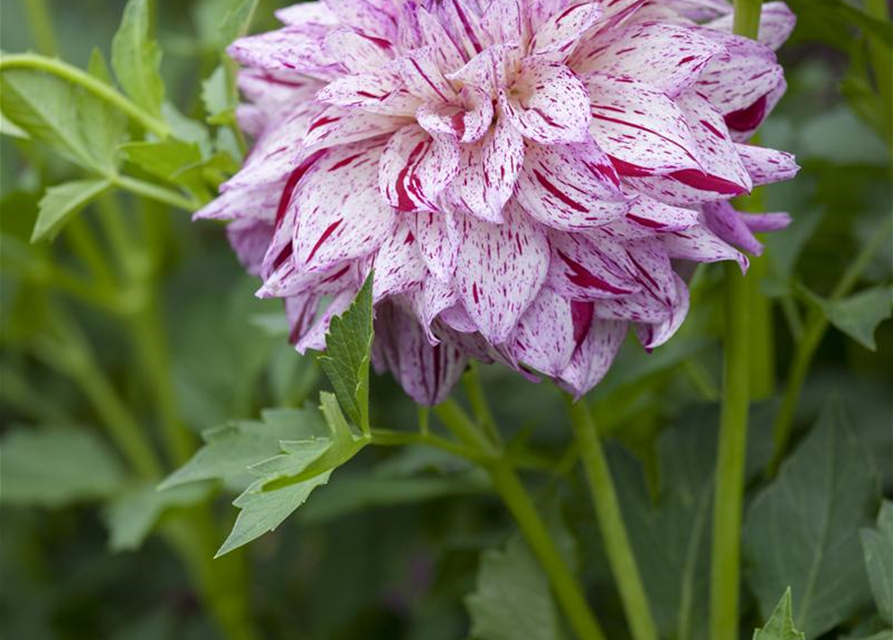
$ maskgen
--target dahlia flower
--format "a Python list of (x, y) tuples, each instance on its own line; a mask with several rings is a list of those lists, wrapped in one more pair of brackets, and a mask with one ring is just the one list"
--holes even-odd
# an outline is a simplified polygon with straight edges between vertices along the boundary
[(376, 314), (375, 367), (390, 370), (414, 400), (428, 405), (442, 401), (470, 358), (504, 363), (529, 377), (548, 376), (578, 396), (601, 381), (630, 329), (648, 351), (668, 341), (684, 320), (689, 304), (687, 284), (674, 268), (681, 262), (737, 261), (743, 270), (761, 247), (753, 234), (782, 228), (789, 222), (785, 214), (741, 215), (728, 202), (760, 185), (791, 178), (798, 170), (790, 154), (746, 144), (786, 88), (774, 51), (790, 34), (795, 18), (782, 2), (764, 6), (760, 43), (731, 34), (731, 6), (724, 0), (325, 0), (291, 6), (278, 12), (283, 29), (237, 40), (228, 51), (242, 67), (238, 83), (247, 101), (238, 111), (240, 125), (256, 142), (241, 171), (221, 187), (221, 195), (197, 217), (230, 220), (229, 239), (246, 268), (264, 280), (258, 296), (283, 298), (297, 350), (322, 349), (330, 318), (345, 311), (373, 267)]

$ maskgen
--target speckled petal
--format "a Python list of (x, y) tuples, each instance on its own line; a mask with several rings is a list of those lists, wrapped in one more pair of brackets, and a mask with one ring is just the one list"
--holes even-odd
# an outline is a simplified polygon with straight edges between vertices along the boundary
[(570, 301), (544, 287), (521, 318), (517, 328), (506, 344), (506, 349), (511, 357), (533, 369), (550, 376), (557, 376), (569, 365), (577, 345), (574, 339), (574, 327)]
[(396, 132), (391, 138), (382, 154), (379, 172), (379, 186), (382, 198), (400, 212), (437, 211), (437, 198), (455, 177), (460, 166), (460, 150), (458, 142), (454, 136), (440, 134), (433, 136), (417, 125), (409, 125)]
[(596, 25), (602, 14), (602, 1), (596, 2), (583, 2), (575, 3), (551, 16), (535, 33), (530, 44), (530, 49), (533, 54), (551, 60), (563, 62), (569, 58), (579, 43), (581, 35)]
[(793, 179), (798, 173), (800, 168), (792, 154), (768, 148), (745, 145), (737, 145), (737, 150), (755, 186), (764, 185)]

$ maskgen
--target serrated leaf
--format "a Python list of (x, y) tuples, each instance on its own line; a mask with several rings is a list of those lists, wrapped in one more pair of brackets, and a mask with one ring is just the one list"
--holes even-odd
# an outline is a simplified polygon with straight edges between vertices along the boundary
[(210, 494), (212, 487), (208, 484), (193, 484), (164, 491), (158, 491), (152, 483), (138, 486), (124, 493), (111, 502), (105, 511), (104, 517), (109, 533), (109, 547), (113, 552), (132, 551), (139, 549), (146, 538), (151, 532), (159, 520), (168, 510), (191, 506), (204, 501)]
[(791, 599), (791, 590), (788, 588), (776, 606), (772, 614), (764, 627), (756, 630), (753, 636), (753, 640), (804, 640), (805, 634), (796, 630), (793, 623)]
[(6, 504), (58, 507), (81, 501), (104, 499), (117, 493), (123, 480), (122, 468), (114, 454), (101, 438), (93, 432), (73, 427), (43, 427), (39, 428), (17, 428), (10, 431), (0, 440), (0, 458), (2, 462), (2, 485), (0, 489), (0, 500)]
[(893, 287), (885, 286), (866, 290), (844, 299), (831, 301), (822, 301), (821, 306), (829, 321), (837, 328), (871, 351), (876, 351), (875, 333), (879, 325), (893, 315)]
[(504, 549), (486, 551), (483, 556), (478, 574), (476, 591), (464, 599), (471, 618), (471, 632), (473, 637), (479, 640), (517, 640), (521, 629), (525, 640), (558, 640), (565, 637), (562, 630), (559, 614), (551, 593), (548, 580), (527, 545), (519, 535), (514, 535), (507, 543)]
[(159, 491), (190, 483), (213, 479), (223, 481), (245, 475), (250, 467), (282, 453), (281, 441), (292, 441), (325, 435), (327, 431), (319, 412), (310, 409), (266, 411), (263, 415), (263, 421), (241, 421), (204, 432), (205, 445), (184, 465), (161, 483)]
[(112, 184), (108, 179), (74, 181), (48, 188), (39, 205), (39, 213), (31, 239), (32, 243), (54, 237), (66, 223), (70, 217), (78, 212), (110, 188)]
[(235, 107), (234, 97), (229, 85), (228, 72), (224, 65), (219, 65), (209, 77), (202, 82), (201, 99), (210, 124), (218, 124), (215, 120), (221, 114), (225, 112), (231, 112)]
[(137, 104), (154, 116), (160, 116), (165, 91), (160, 71), (162, 53), (158, 44), (150, 35), (148, 0), (130, 0), (125, 8), (120, 26), (112, 41), (112, 66), (119, 83), (129, 97)]
[(314, 489), (328, 482), (331, 471), (322, 473), (307, 480), (272, 489), (267, 486), (278, 478), (298, 475), (324, 454), (331, 446), (331, 440), (324, 438), (290, 443), (286, 452), (253, 466), (251, 472), (259, 478), (232, 503), (241, 510), (232, 531), (217, 553), (219, 557), (258, 538), (262, 535), (275, 529), (292, 513), (306, 501)]
[(0, 88), (3, 98), (3, 112), (6, 117), (36, 140), (49, 146), (72, 162), (88, 169), (101, 170), (83, 135), (76, 105), (78, 101), (78, 91), (76, 87), (54, 76), (26, 70), (13, 69), (4, 71), (0, 77)]
[(365, 433), (369, 431), (369, 372), (373, 334), (373, 307), (372, 290), (373, 274), (370, 274), (351, 306), (342, 316), (333, 318), (326, 339), (326, 354), (318, 359), (330, 381), (338, 399), (349, 419)]
[(795, 624), (811, 640), (845, 620), (865, 605), (870, 598), (869, 586), (864, 571), (858, 533), (860, 528), (870, 523), (877, 487), (877, 479), (863, 452), (853, 439), (838, 401), (832, 401), (826, 408), (818, 423), (795, 453), (783, 464), (779, 476), (755, 498), (746, 514), (743, 545), (748, 581), (764, 614), (773, 607), (778, 593), (790, 586), (800, 602), (795, 610)]
[(879, 615), (888, 624), (893, 625), (893, 502), (884, 500), (878, 516), (876, 528), (866, 528), (861, 530), (860, 534), (866, 570)]
[[(99, 166), (103, 167), (106, 173), (114, 173), (116, 165), (116, 152), (127, 131), (128, 121), (124, 114), (104, 101), (98, 99), (86, 90), (78, 88), (76, 107), (80, 115), (82, 134)], [(99, 49), (93, 49), (87, 70), (93, 77), (111, 86), (113, 82), (109, 71), (102, 54)]]

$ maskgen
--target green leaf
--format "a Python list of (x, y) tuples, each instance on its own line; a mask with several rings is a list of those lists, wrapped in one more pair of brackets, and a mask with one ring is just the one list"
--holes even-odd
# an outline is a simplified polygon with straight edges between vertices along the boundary
[(48, 188), (39, 205), (39, 213), (31, 239), (32, 243), (54, 237), (70, 218), (111, 187), (112, 183), (107, 179), (74, 181)]
[[(114, 173), (116, 168), (116, 151), (126, 134), (128, 123), (126, 116), (118, 110), (81, 88), (77, 90), (77, 109), (80, 115), (81, 132), (99, 166), (103, 167), (105, 173)], [(87, 71), (95, 78), (113, 87), (113, 81), (100, 49), (93, 49)]]
[(350, 308), (341, 316), (332, 320), (326, 340), (326, 355), (320, 357), (319, 362), (330, 381), (340, 403), (350, 420), (365, 433), (369, 433), (369, 370), (373, 337), (373, 274), (370, 274)]
[(219, 65), (207, 79), (203, 81), (201, 94), (203, 105), (207, 114), (209, 123), (218, 124), (217, 119), (223, 114), (229, 111), (230, 115), (235, 107), (235, 100), (229, 85), (228, 72), (224, 65)]
[(121, 146), (120, 151), (125, 160), (134, 164), (150, 174), (171, 182), (173, 176), (188, 166), (201, 161), (202, 156), (198, 145), (171, 138), (163, 141), (143, 142), (133, 142)]
[(104, 499), (118, 492), (123, 479), (121, 466), (109, 447), (93, 432), (73, 427), (43, 427), (39, 428), (16, 428), (8, 432), (0, 441), (0, 458), (2, 462), (2, 486), (0, 494), (3, 503), (57, 507), (81, 501)]
[(22, 139), (28, 139), (29, 137), (28, 133), (10, 120), (0, 111), (0, 135), (5, 135), (11, 137)]
[(878, 326), (893, 315), (893, 286), (883, 286), (866, 290), (844, 299), (829, 301), (821, 301), (820, 305), (830, 322), (837, 328), (871, 351), (876, 351), (876, 343), (874, 335)]
[(861, 9), (842, 0), (791, 0), (790, 4), (797, 14), (811, 15), (815, 18), (832, 25), (848, 24), (857, 27), (866, 33), (878, 38), (887, 48), (893, 47), (893, 36), (889, 24), (875, 18)]
[(772, 614), (764, 627), (754, 631), (753, 640), (805, 640), (805, 634), (797, 631), (794, 627), (792, 615), (791, 592), (790, 588), (788, 588), (776, 606)]
[(280, 454), (282, 450), (280, 443), (325, 435), (326, 427), (318, 411), (302, 409), (298, 410), (284, 409), (263, 412), (261, 421), (240, 421), (204, 432), (205, 445), (183, 466), (162, 482), (158, 489), (163, 490), (189, 483), (214, 479), (223, 481), (245, 475), (251, 466)]
[(148, 0), (130, 0), (125, 8), (121, 24), (112, 42), (112, 66), (118, 81), (126, 93), (137, 104), (154, 116), (160, 116), (162, 104), (164, 100), (164, 86), (160, 71), (162, 52), (156, 41), (150, 39)]
[(195, 505), (205, 500), (210, 494), (211, 486), (207, 484), (193, 484), (164, 491), (156, 490), (153, 484), (145, 484), (127, 491), (111, 502), (105, 512), (105, 522), (110, 534), (109, 545), (113, 552), (130, 551), (137, 551), (163, 515), (169, 510)]
[(236, 39), (245, 36), (248, 32), (252, 18), (259, 3), (259, 0), (235, 0), (234, 4), (224, 14), (218, 26), (217, 32), (219, 36), (217, 40), (219, 48), (223, 49)]
[(866, 455), (854, 441), (838, 401), (831, 401), (818, 423), (795, 453), (783, 464), (779, 476), (754, 499), (745, 517), (743, 552), (748, 568), (747, 579), (763, 613), (774, 606), (776, 595), (790, 585), (800, 601), (794, 622), (811, 640), (847, 619), (865, 605), (870, 598), (859, 542), (859, 529), (870, 522), (877, 489), (877, 480), (871, 465), (866, 463)]
[(217, 553), (219, 557), (258, 538), (262, 535), (275, 529), (293, 512), (305, 503), (314, 489), (328, 482), (331, 471), (324, 472), (307, 480), (272, 489), (265, 488), (272, 480), (298, 475), (324, 454), (332, 445), (331, 440), (323, 437), (311, 440), (283, 443), (284, 453), (252, 466), (251, 473), (259, 477), (233, 503), (240, 511), (232, 531)]
[(75, 86), (51, 75), (24, 70), (5, 70), (0, 77), (0, 89), (3, 99), (3, 112), (6, 117), (36, 140), (51, 147), (70, 161), (89, 169), (101, 170), (83, 135), (78, 110), (78, 92)]
[(477, 640), (517, 640), (522, 629), (524, 640), (558, 640), (565, 637), (561, 627), (560, 617), (551, 593), (548, 580), (524, 541), (518, 534), (507, 541), (504, 549), (486, 551), (482, 558), (477, 580), (477, 589), (465, 600), (471, 619), (471, 633)]
[(893, 502), (885, 500), (882, 505), (877, 521), (877, 527), (873, 529), (869, 528), (862, 529), (860, 534), (866, 569), (870, 584), (879, 614), (886, 623), (893, 625)]

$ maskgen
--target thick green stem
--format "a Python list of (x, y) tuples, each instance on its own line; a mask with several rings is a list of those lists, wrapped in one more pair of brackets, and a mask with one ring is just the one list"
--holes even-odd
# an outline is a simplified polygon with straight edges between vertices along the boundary
[[(808, 314), (806, 324), (798, 341), (794, 359), (789, 372), (782, 405), (774, 426), (774, 455), (768, 471), (769, 476), (774, 475), (786, 453), (792, 431), (799, 399), (815, 354), (829, 326), (827, 318), (822, 309), (814, 308)], [(888, 216), (875, 233), (870, 241), (846, 270), (832, 291), (830, 301), (838, 300), (850, 294), (877, 252), (885, 243), (891, 240), (890, 235), (893, 230), (893, 216)]]
[(750, 312), (747, 281), (735, 264), (728, 264), (725, 287), (725, 366), (713, 517), (713, 535), (711, 567), (710, 614), (711, 636), (712, 640), (737, 640), (739, 625), (740, 555), (741, 527), (744, 485), (744, 470), (747, 440), (750, 370)]
[(490, 459), (483, 466), (488, 472), (492, 483), (518, 524), (521, 531), (548, 578), (555, 595), (579, 640), (605, 640), (605, 636), (586, 601), (581, 587), (559, 551), (540, 515), (518, 476), (510, 460), (494, 450), (490, 441), (459, 405), (451, 400), (435, 407), (435, 413), (451, 433), (468, 447), (485, 452)]
[(566, 399), (581, 457), (586, 473), (600, 530), (611, 569), (620, 594), (621, 602), (634, 640), (657, 640), (658, 634), (649, 606), (647, 597), (623, 519), (615, 487), (596, 426), (584, 399), (575, 403), (568, 395)]
[(605, 640), (605, 636), (586, 601), (581, 588), (551, 537), (549, 531), (513, 468), (507, 461), (503, 461), (489, 468), (491, 481), (517, 522), (529, 546), (534, 553), (548, 577), (554, 593), (578, 638), (582, 640)]
[(99, 98), (107, 102), (124, 113), (147, 130), (164, 139), (170, 134), (170, 128), (165, 122), (148, 113), (111, 86), (95, 78), (82, 70), (56, 59), (33, 54), (13, 54), (0, 56), (0, 71), (11, 69), (27, 69), (49, 73), (65, 80), (81, 86)]

